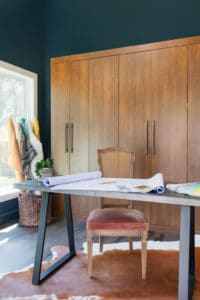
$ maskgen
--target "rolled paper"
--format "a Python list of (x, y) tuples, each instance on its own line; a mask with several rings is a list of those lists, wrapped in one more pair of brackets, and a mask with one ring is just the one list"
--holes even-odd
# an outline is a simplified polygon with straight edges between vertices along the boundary
[(158, 186), (153, 190), (159, 194), (163, 194), (165, 191), (165, 187), (163, 186)]
[(32, 129), (35, 136), (36, 136), (39, 141), (40, 139), (40, 130), (38, 118), (35, 116), (33, 120), (33, 122)]
[(51, 186), (63, 184), (75, 182), (92, 179), (99, 178), (103, 175), (102, 174), (100, 171), (93, 171), (95, 172), (90, 172), (75, 174), (59, 176), (48, 177), (43, 180), (43, 184), (48, 187)]
[(23, 181), (25, 178), (22, 170), (21, 163), (21, 159), (18, 141), (17, 141), (15, 129), (13, 121), (11, 117), (10, 116), (7, 120), (8, 136), (9, 136), (8, 143), (8, 164), (15, 172), (16, 177), (17, 181)]

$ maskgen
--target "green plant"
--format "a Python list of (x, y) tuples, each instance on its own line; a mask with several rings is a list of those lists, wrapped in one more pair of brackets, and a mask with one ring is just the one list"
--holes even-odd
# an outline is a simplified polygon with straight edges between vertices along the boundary
[(41, 160), (36, 163), (35, 168), (35, 172), (38, 177), (41, 177), (40, 170), (43, 168), (52, 168), (53, 166), (53, 159), (49, 158), (47, 158), (42, 160)]

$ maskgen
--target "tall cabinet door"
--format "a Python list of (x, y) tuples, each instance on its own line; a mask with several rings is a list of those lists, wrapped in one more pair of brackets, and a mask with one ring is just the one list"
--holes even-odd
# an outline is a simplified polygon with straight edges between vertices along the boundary
[(113, 147), (118, 147), (118, 56), (112, 56), (110, 57), (105, 57), (101, 58), (91, 59), (89, 63), (89, 169), (94, 170), (98, 169), (97, 154), (97, 149), (100, 149), (108, 147), (115, 148)]
[(88, 120), (89, 116), (88, 107), (88, 63), (87, 59), (82, 61), (75, 61), (71, 63), (71, 73), (70, 92), (69, 115), (70, 124), (69, 125), (69, 138), (70, 166), (70, 174), (84, 172), (88, 172)]
[(61, 62), (59, 63), (52, 63), (51, 66), (51, 128), (51, 156), (54, 160), (54, 172), (60, 175), (64, 175), (69, 173), (69, 153), (67, 149), (66, 140), (67, 129), (66, 127), (69, 120), (69, 98), (70, 76), (70, 62)]
[[(51, 156), (54, 160), (54, 171), (55, 175), (64, 175), (69, 173), (70, 171), (69, 159), (70, 157), (67, 147), (67, 125), (69, 122), (69, 102), (70, 74), (70, 64), (67, 60), (63, 62), (56, 62), (51, 64)], [(52, 211), (55, 216), (62, 216), (64, 213), (63, 196), (59, 195), (53, 195), (56, 201), (52, 201)]]
[[(152, 59), (151, 52), (143, 53), (137, 53), (121, 55), (119, 62), (119, 147), (127, 147), (131, 149), (135, 152), (134, 177), (139, 178), (143, 178), (149, 176), (150, 156), (151, 151), (150, 138), (150, 134), (151, 96), (151, 87), (149, 84), (149, 78), (151, 78), (152, 70), (151, 61)], [(134, 202), (133, 204), (135, 208), (145, 210), (144, 204), (140, 202)]]
[[(188, 182), (195, 181), (200, 181), (200, 133), (199, 135), (200, 129), (200, 117), (199, 119), (200, 113), (200, 44), (189, 46), (188, 65)], [(196, 223), (196, 228), (199, 233), (200, 230), (200, 209), (195, 207)]]
[[(153, 73), (150, 80), (152, 87), (152, 157), (153, 161), (152, 168), (152, 175), (157, 172), (163, 173), (165, 182), (185, 182), (187, 174), (187, 47), (174, 47), (172, 48), (164, 49), (152, 51), (152, 61)], [(175, 231), (179, 223), (179, 207), (173, 207), (169, 205), (151, 204), (150, 207), (151, 225), (157, 227), (163, 226), (167, 229)]]
[[(89, 169), (90, 171), (99, 169), (97, 158), (97, 149), (103, 149), (107, 147), (112, 147), (110, 148), (118, 147), (118, 56), (111, 56), (107, 57), (92, 59), (89, 62), (89, 150), (88, 154), (89, 158)], [(95, 208), (99, 204), (99, 200), (97, 204), (97, 199), (90, 199), (91, 203), (91, 207)]]
[[(78, 61), (71, 61), (71, 74), (70, 89), (69, 116), (69, 121), (68, 136), (69, 146), (68, 144), (70, 154), (69, 165), (70, 174), (76, 173), (87, 172), (88, 170), (88, 60), (82, 60)], [(81, 220), (86, 219), (89, 209), (89, 203), (87, 197), (76, 196), (72, 196), (72, 207), (73, 215), (75, 220)]]
[[(132, 148), (136, 154), (135, 177), (148, 177), (153, 175), (158, 172), (163, 173), (165, 182), (180, 182), (186, 180), (187, 130), (187, 47), (180, 47), (178, 48), (172, 48), (122, 55), (120, 59), (119, 74), (120, 81), (119, 86), (120, 91), (119, 98), (120, 107), (119, 112), (119, 145), (122, 147), (127, 146)], [(157, 229), (161, 229), (174, 230), (178, 223), (178, 218), (179, 210), (166, 205), (148, 204), (143, 205), (136, 203), (137, 208), (144, 209), (149, 218), (152, 228)]]
[[(70, 101), (69, 106), (70, 123), (73, 124), (73, 151), (70, 151), (70, 173), (74, 173), (98, 170), (97, 153), (97, 149), (108, 147), (118, 147), (118, 57), (104, 57), (101, 58), (78, 61), (73, 61), (71, 64)], [(72, 201), (73, 212), (75, 219), (85, 220), (92, 209), (96, 208), (99, 204), (99, 199), (90, 197), (76, 197), (76, 201)]]

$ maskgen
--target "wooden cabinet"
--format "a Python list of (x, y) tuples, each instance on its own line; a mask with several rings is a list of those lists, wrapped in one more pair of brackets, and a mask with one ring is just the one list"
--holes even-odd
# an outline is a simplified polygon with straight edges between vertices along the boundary
[[(58, 62), (52, 63), (52, 98), (51, 102), (52, 112), (52, 128), (51, 132), (52, 138), (52, 157), (54, 158), (55, 170), (57, 174), (68, 174), (98, 170), (97, 155), (97, 149), (112, 146), (118, 146), (118, 57), (104, 57), (96, 59)], [(72, 208), (75, 219), (85, 219), (91, 210), (99, 205), (97, 198), (76, 197), (76, 201), (72, 201)], [(61, 206), (61, 201), (58, 205)]]
[[(152, 176), (157, 172), (163, 173), (166, 181), (171, 182), (185, 182), (186, 178), (187, 160), (186, 161), (187, 147), (187, 47), (180, 47), (176, 48), (162, 49), (139, 53), (128, 54), (120, 56), (119, 93), (119, 147), (130, 147), (136, 151), (135, 177), (147, 177)], [(136, 208), (143, 209), (149, 217), (152, 227), (156, 228), (156, 226), (175, 227), (178, 223), (178, 208), (172, 212), (170, 205), (148, 204), (135, 203)]]
[[(51, 108), (52, 113), (51, 120), (51, 137), (52, 141), (51, 154), (54, 160), (54, 170), (57, 174), (62, 175), (72, 173), (76, 173), (88, 171), (88, 61), (83, 61), (71, 62), (65, 61), (52, 64), (51, 69), (51, 79), (52, 83), (51, 88), (51, 97), (52, 95)], [(87, 200), (83, 197), (76, 197), (76, 201), (73, 201), (73, 207), (75, 218), (77, 213), (77, 207), (82, 207)], [(54, 209), (58, 215), (64, 212), (62, 196), (61, 198), (57, 198)]]
[[(98, 166), (97, 161), (97, 149), (108, 147), (128, 147), (135, 151), (136, 158), (134, 172), (134, 177), (147, 177), (152, 176), (157, 172), (163, 173), (166, 182), (185, 182), (193, 180), (200, 180), (200, 170), (198, 162), (200, 143), (198, 121), (200, 109), (200, 36), (182, 39), (81, 54), (52, 59), (52, 95), (51, 99), (52, 111), (51, 115), (52, 119), (52, 156), (55, 161), (55, 169), (57, 173), (62, 174), (96, 170)], [(151, 229), (157, 229), (174, 231), (177, 227), (179, 215), (179, 208), (172, 209), (170, 205), (136, 203), (135, 207), (143, 209), (149, 218)], [(90, 211), (98, 205), (98, 201), (93, 198), (88, 201), (76, 201), (73, 208), (76, 219), (85, 219)], [(70, 126), (70, 131), (66, 130), (66, 123)]]
[[(188, 61), (189, 59), (188, 78), (188, 181), (200, 181), (200, 133), (199, 135), (200, 129), (200, 44), (196, 44), (198, 45), (193, 45), (189, 46)], [(200, 230), (200, 209), (195, 207), (196, 227), (199, 233)]]

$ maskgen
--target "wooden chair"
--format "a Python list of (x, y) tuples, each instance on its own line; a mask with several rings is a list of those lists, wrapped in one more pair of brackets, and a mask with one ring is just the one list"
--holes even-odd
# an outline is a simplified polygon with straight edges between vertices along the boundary
[[(148, 222), (143, 213), (138, 210), (130, 208), (130, 203), (127, 203), (127, 207), (120, 207), (120, 205), (111, 208), (102, 206), (101, 208), (93, 210), (90, 214), (87, 220), (87, 233), (88, 255), (88, 272), (89, 276), (92, 276), (92, 240), (94, 236), (100, 236), (100, 250), (103, 250), (103, 238), (107, 236), (123, 236), (129, 238), (129, 246), (132, 250), (132, 239), (137, 236), (140, 236), (142, 245), (141, 250), (142, 279), (146, 279), (147, 242), (147, 238), (149, 226)], [(135, 158), (134, 152), (126, 149), (110, 149), (98, 150), (98, 160), (100, 168), (104, 177), (132, 177), (133, 173), (133, 166)]]
[[(99, 167), (103, 177), (126, 178), (132, 178), (133, 176), (135, 157), (135, 153), (131, 149), (123, 148), (107, 148), (105, 149), (101, 149), (97, 150), (97, 155)], [(123, 207), (132, 208), (132, 201), (115, 199), (101, 198), (100, 201), (100, 208), (113, 207)], [(103, 250), (104, 236), (99, 236), (99, 251), (102, 252)], [(133, 242), (132, 238), (129, 238), (129, 249), (132, 250), (133, 248)]]

